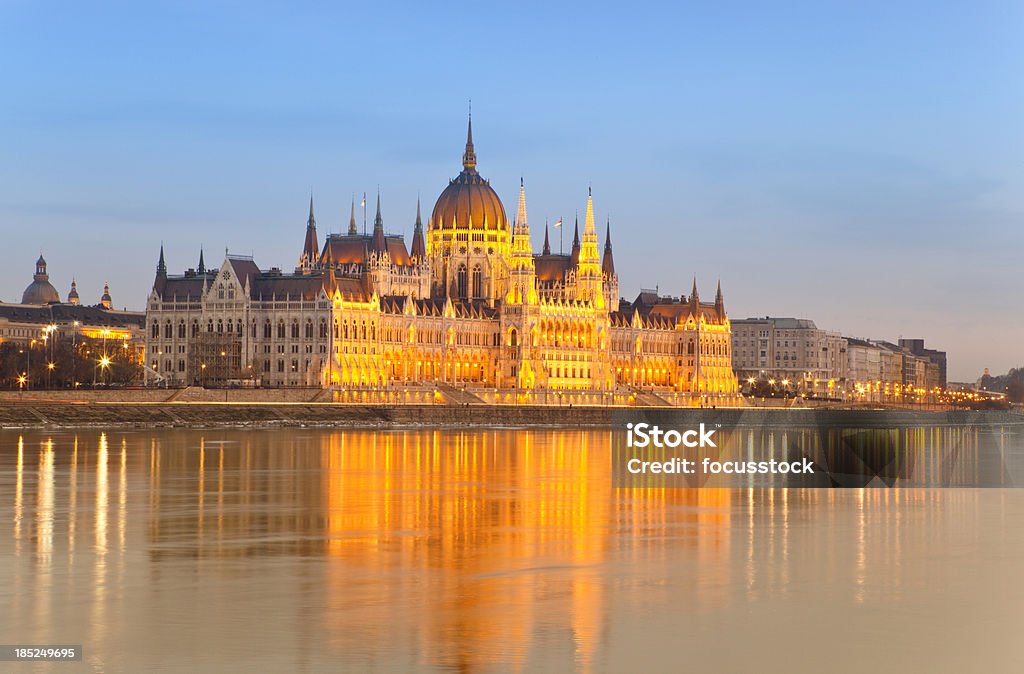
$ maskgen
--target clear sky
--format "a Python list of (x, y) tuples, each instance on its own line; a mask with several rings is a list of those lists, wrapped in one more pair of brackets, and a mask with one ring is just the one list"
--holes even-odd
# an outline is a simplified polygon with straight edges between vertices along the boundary
[(320, 234), (345, 229), (352, 195), (382, 191), (386, 229), (411, 234), (418, 193), (426, 211), (461, 164), (468, 98), (472, 98), (479, 169), (514, 212), (520, 174), (525, 177), (534, 244), (539, 250), (545, 218), (571, 222), (592, 184), (598, 219), (610, 218), (622, 294), (657, 285), (663, 293), (688, 293), (694, 272), (709, 299), (720, 276), (730, 316), (778, 315), (805, 317), (854, 337), (920, 337), (949, 352), (951, 380), (1024, 365), (1024, 46), (1024, 5), (1018, 2), (871, 2), (535, 3), (526, 2), (308, 4), (244, 2), (104, 3), (7, 1), (0, 4), (0, 220), (4, 237), (0, 269), (0, 300), (18, 302), (41, 249), (62, 297), (75, 275), (84, 302), (95, 303), (107, 279), (117, 306), (142, 309), (162, 241), (172, 274), (195, 264), (202, 244), (208, 263), (219, 264), (225, 250), (254, 255), (261, 266), (293, 267), (301, 250), (310, 189), (314, 190)]

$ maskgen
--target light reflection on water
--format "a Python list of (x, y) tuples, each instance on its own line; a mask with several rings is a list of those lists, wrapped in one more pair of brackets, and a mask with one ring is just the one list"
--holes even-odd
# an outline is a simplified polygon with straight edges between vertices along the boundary
[[(368, 432), (299, 429), (286, 431), (204, 431), (0, 433), (0, 560), (1, 642), (83, 644), (87, 660), (79, 671), (413, 671), (672, 671), (699, 665), (722, 671), (765, 669), (820, 671), (890, 668), (952, 670), (1024, 667), (1018, 633), (1024, 617), (1024, 490), (612, 489), (609, 432), (508, 430)], [(73, 663), (53, 663), (41, 671), (76, 671)]]

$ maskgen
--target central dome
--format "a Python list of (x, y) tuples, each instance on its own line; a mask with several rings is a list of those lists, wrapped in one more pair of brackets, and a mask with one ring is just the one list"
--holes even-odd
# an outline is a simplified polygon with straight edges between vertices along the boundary
[(470, 120), (466, 148), (463, 160), (464, 170), (443, 190), (436, 202), (427, 227), (432, 230), (466, 229), (496, 231), (509, 231), (509, 221), (502, 203), (496, 192), (491, 187), (488, 181), (479, 175), (476, 169), (476, 158), (473, 145), (471, 121)]

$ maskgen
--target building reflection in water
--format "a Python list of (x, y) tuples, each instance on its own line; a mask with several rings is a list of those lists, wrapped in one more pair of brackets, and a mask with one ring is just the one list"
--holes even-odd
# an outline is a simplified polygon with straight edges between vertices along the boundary
[[(298, 670), (330, 654), (352, 668), (516, 669), (605, 670), (635, 622), (656, 616), (681, 629), (736, 605), (786, 599), (804, 582), (822, 582), (822, 594), (839, 602), (897, 605), (913, 580), (904, 574), (905, 548), (926, 545), (922, 532), (972, 518), (980, 492), (965, 490), (688, 489), (614, 489), (611, 476), (612, 432), (567, 430), (301, 431), (165, 431), (152, 433), (3, 436), (5, 469), (0, 491), (10, 527), (0, 550), (13, 551), (16, 589), (10, 605), (22, 616), (31, 614), (35, 641), (55, 624), (100, 652), (147, 626), (152, 649), (173, 653), (183, 633), (215, 627), (208, 643), (250, 648), (258, 634), (274, 635), (275, 662)], [(970, 471), (979, 454), (976, 430), (903, 428), (900, 439), (920, 466), (954, 445), (964, 450), (957, 470)], [(751, 458), (822, 440), (794, 432), (756, 432), (739, 437), (739, 446)], [(86, 612), (63, 615), (52, 608), (71, 595)], [(76, 545), (76, 534), (91, 519), (92, 545)], [(14, 635), (25, 623), (7, 618), (0, 626)], [(1004, 453), (1007, 436), (995, 433), (993, 447)]]

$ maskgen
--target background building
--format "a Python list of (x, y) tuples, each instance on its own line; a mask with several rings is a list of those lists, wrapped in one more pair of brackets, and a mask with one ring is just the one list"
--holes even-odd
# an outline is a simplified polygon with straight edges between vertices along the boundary
[(805, 394), (809, 397), (840, 397), (846, 386), (848, 362), (846, 340), (839, 333), (819, 329), (812, 320), (791, 318), (766, 317), (742, 319), (731, 322), (734, 368), (741, 383), (746, 383), (748, 387), (758, 380), (774, 381), (773, 386), (780, 386), (798, 395)]

